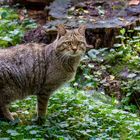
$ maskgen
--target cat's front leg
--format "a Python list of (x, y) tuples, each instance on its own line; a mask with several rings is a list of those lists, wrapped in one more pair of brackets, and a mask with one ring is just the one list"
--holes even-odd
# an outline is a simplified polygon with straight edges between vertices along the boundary
[(46, 110), (47, 112), (48, 101), (51, 94), (49, 93), (46, 94), (47, 93), (41, 94), (37, 96), (37, 122), (36, 120), (37, 124), (43, 124), (45, 122)]
[(10, 112), (8, 107), (5, 105), (1, 107), (0, 106), (0, 111), (2, 112), (0, 112), (4, 119), (10, 121), (14, 121), (14, 117), (13, 117), (11, 112)]

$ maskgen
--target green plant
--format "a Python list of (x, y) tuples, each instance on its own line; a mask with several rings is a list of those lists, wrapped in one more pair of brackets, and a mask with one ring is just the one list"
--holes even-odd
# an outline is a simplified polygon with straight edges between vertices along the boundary
[[(19, 119), (16, 119), (14, 122), (10, 123), (0, 121), (0, 140), (30, 140), (28, 139), (41, 140), (47, 139), (54, 140), (100, 140), (120, 140), (136, 140), (140, 139), (140, 121), (138, 116), (134, 114), (139, 108), (139, 100), (140, 82), (139, 77), (140, 71), (140, 28), (136, 26), (135, 31), (131, 30), (132, 33), (138, 31), (131, 38), (126, 35), (126, 30), (122, 29), (120, 32), (120, 36), (116, 37), (121, 41), (111, 49), (104, 48), (104, 49), (91, 49), (84, 58), (76, 76), (76, 78), (70, 85), (75, 88), (65, 87), (52, 96), (49, 102), (48, 110), (48, 114), (46, 118), (47, 122), (42, 126), (38, 126), (29, 122), (34, 116), (35, 113), (36, 97), (29, 97), (25, 100), (16, 102), (11, 105), (11, 110), (16, 111), (19, 117), (22, 122), (18, 125)], [(27, 29), (36, 27), (36, 24), (32, 20), (26, 19), (21, 22), (19, 19), (19, 15), (14, 10), (7, 7), (0, 7), (0, 46), (4, 48), (10, 46), (15, 45), (20, 42), (24, 33)], [(122, 98), (121, 105), (116, 104), (117, 101), (113, 98), (109, 97), (105, 95), (107, 90), (105, 90), (106, 86), (111, 87), (111, 84), (115, 81), (121, 81), (116, 93), (121, 91)], [(114, 93), (114, 91), (108, 91)], [(128, 112), (122, 110), (124, 110), (130, 111)]]
[[(110, 48), (96, 49), (91, 49), (83, 59), (80, 67), (78, 70), (75, 81), (72, 82), (72, 85), (76, 88), (84, 89), (85, 90), (90, 92), (96, 90), (112, 96), (119, 97), (118, 100), (122, 99), (122, 104), (124, 105), (125, 111), (127, 107), (128, 109), (127, 110), (134, 112), (138, 110), (139, 108), (139, 96), (137, 97), (138, 101), (129, 102), (132, 100), (131, 97), (134, 101), (134, 96), (136, 96), (136, 92), (134, 92), (133, 84), (131, 83), (139, 83), (140, 65), (140, 36), (139, 27), (137, 27), (133, 30), (127, 31), (124, 29), (120, 30), (120, 35), (116, 37), (120, 43), (114, 44), (114, 48), (108, 49)], [(139, 90), (139, 84), (136, 84), (134, 87)], [(117, 86), (113, 85), (113, 84), (117, 83)], [(126, 91), (129, 89), (129, 93)], [(131, 86), (133, 88), (130, 88), (130, 84)], [(139, 93), (137, 89), (137, 94)], [(128, 94), (130, 95), (129, 97)]]
[(14, 46), (19, 43), (20, 43), (21, 40), (23, 36), (25, 31), (28, 29), (29, 29), (33, 28), (37, 26), (34, 21), (27, 19), (25, 19), (21, 22), (19, 18), (19, 16), (14, 9), (10, 9), (9, 7), (1, 7), (0, 10), (0, 47), (5, 48), (5, 47)]
[[(13, 103), (11, 110), (16, 110), (22, 120), (22, 125), (20, 124), (15, 126), (4, 122), (0, 122), (0, 138), (15, 139), (13, 140), (20, 139), (30, 139), (41, 140), (45, 139), (56, 140), (65, 140), (69, 139), (74, 140), (78, 140), (84, 139), (82, 140), (103, 139), (103, 140), (110, 139), (120, 139), (124, 140), (139, 139), (140, 125), (138, 117), (134, 114), (129, 113), (116, 108), (114, 102), (113, 104), (109, 101), (108, 97), (103, 96), (103, 97), (99, 99), (100, 93), (95, 93), (89, 94), (83, 91), (77, 90), (77, 92), (72, 88), (68, 88), (64, 87), (64, 88), (57, 91), (57, 93), (52, 96), (49, 102), (48, 110), (48, 114), (46, 118), (47, 122), (42, 126), (33, 125), (29, 124), (28, 120), (34, 113), (30, 110), (34, 110), (36, 101), (35, 97), (31, 97), (24, 100), (25, 101)], [(26, 109), (26, 117), (22, 117), (21, 111), (25, 112)], [(31, 113), (27, 113), (29, 108)]]

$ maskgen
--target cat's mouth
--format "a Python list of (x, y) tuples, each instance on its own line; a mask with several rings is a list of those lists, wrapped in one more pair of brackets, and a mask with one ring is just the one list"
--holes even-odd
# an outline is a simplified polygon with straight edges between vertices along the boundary
[(72, 51), (70, 55), (73, 56), (79, 56), (83, 54), (82, 52), (76, 51)]

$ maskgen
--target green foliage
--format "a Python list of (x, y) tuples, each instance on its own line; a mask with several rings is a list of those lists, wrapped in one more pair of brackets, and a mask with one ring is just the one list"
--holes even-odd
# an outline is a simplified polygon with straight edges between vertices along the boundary
[[(128, 32), (134, 34), (133, 37), (126, 36), (126, 30), (122, 29), (117, 37), (120, 41), (120, 43), (114, 45), (114, 48), (108, 49), (107, 48), (95, 50), (97, 49), (90, 50), (83, 59), (75, 80), (70, 84), (75, 88), (64, 88), (58, 91), (51, 98), (49, 102), (48, 113), (46, 118), (46, 122), (43, 126), (39, 126), (29, 123), (35, 114), (36, 98), (34, 97), (29, 97), (23, 101), (18, 101), (12, 104), (11, 109), (12, 111), (16, 111), (20, 119), (17, 119), (13, 122), (8, 123), (4, 122), (0, 122), (0, 140), (30, 140), (28, 139), (41, 140), (47, 139), (54, 140), (100, 140), (120, 140), (136, 140), (140, 139), (140, 121), (137, 115), (118, 109), (115, 98), (110, 98), (104, 94), (108, 94), (109, 89), (111, 86), (111, 93), (120, 92), (123, 97), (119, 106), (122, 109), (134, 112), (139, 108), (139, 103), (140, 79), (139, 74), (140, 76), (140, 28), (136, 27), (135, 29)], [(13, 46), (19, 43), (25, 31), (28, 29), (36, 27), (36, 24), (32, 20), (26, 19), (20, 22), (19, 16), (14, 10), (6, 7), (0, 7), (0, 46), (3, 47)], [(117, 91), (112, 90), (111, 83), (118, 80), (121, 84)], [(23, 121), (19, 124), (16, 124), (21, 120)], [(135, 103), (135, 99), (137, 99)]]
[(135, 80), (131, 79), (127, 81), (122, 81), (122, 93), (126, 96), (121, 100), (123, 101), (121, 101), (123, 105), (121, 106), (123, 110), (124, 109), (132, 112), (136, 112), (137, 108), (138, 109), (140, 110), (140, 103), (139, 105), (140, 99), (140, 80)]
[(25, 31), (28, 29), (30, 29), (36, 27), (36, 25), (33, 21), (28, 19), (24, 19), (23, 21), (20, 21), (19, 16), (16, 12), (16, 11), (7, 7), (1, 7), (0, 10), (0, 47), (6, 48), (4, 47), (14, 46), (19, 43), (20, 43), (21, 40), (23, 36)]
[[(84, 58), (83, 57), (82, 63), (79, 69), (78, 70), (75, 81), (72, 82), (72, 84), (75, 88), (82, 89), (86, 90), (90, 92), (94, 90), (102, 92), (109, 95), (117, 97), (117, 96), (121, 96), (122, 100), (121, 102), (122, 104), (122, 108), (133, 112), (140, 108), (139, 100), (140, 100), (139, 92), (140, 84), (140, 36), (139, 27), (137, 27), (133, 30), (127, 31), (123, 28), (120, 32), (120, 35), (116, 37), (120, 43), (114, 44), (113, 48), (94, 49), (90, 50)], [(118, 87), (116, 86), (112, 87), (112, 86), (115, 82), (118, 83)]]
[[(100, 93), (95, 93), (89, 94), (83, 91), (76, 91), (71, 88), (63, 88), (53, 95), (49, 101), (48, 114), (46, 118), (47, 122), (42, 126), (33, 125), (29, 125), (29, 121), (24, 118), (30, 118), (31, 113), (26, 113), (26, 117), (22, 118), (22, 124), (14, 126), (4, 122), (0, 122), (0, 138), (3, 139), (5, 138), (14, 140), (19, 139), (30, 139), (41, 140), (45, 139), (56, 140), (84, 140), (101, 139), (105, 140), (114, 139), (130, 140), (135, 139), (139, 139), (140, 127), (140, 123), (138, 118), (136, 115), (120, 110), (116, 109), (114, 102), (110, 101), (103, 95), (104, 101), (96, 95)], [(12, 110), (16, 110), (21, 119), (21, 112), (25, 110), (28, 112), (28, 109), (33, 110), (35, 109), (35, 105), (36, 101), (34, 97), (30, 97), (21, 102), (14, 103), (12, 106)]]
[[(115, 44), (115, 46), (116, 48), (112, 51), (110, 53), (106, 58), (106, 62), (107, 60), (112, 66), (109, 70), (110, 72), (114, 74), (120, 79), (121, 79), (121, 93), (124, 97), (122, 100), (123, 105), (124, 103), (124, 108), (130, 111), (130, 110), (132, 111), (136, 110), (136, 106), (135, 108), (134, 105), (137, 106), (138, 109), (140, 109), (140, 103), (139, 105), (140, 95), (139, 97), (140, 89), (140, 76), (139, 78), (140, 72), (140, 36), (139, 27), (137, 27), (133, 30), (131, 30), (127, 32), (133, 34), (132, 38), (124, 34), (126, 33), (125, 29), (123, 29), (120, 31), (121, 35), (116, 38), (118, 38), (122, 41), (121, 42), (120, 44)], [(131, 104), (132, 104), (130, 108), (130, 106), (127, 106)], [(121, 76), (121, 72), (123, 73)]]
[[(140, 50), (140, 32), (138, 32), (131, 37), (125, 35), (125, 29), (123, 29), (119, 32), (122, 34), (116, 37), (117, 38), (121, 40), (121, 43), (115, 44), (114, 45), (115, 49), (111, 49), (109, 55), (106, 56), (106, 61), (110, 62), (112, 64), (119, 64), (115, 62), (118, 61), (120, 62), (118, 63), (127, 64), (130, 68), (131, 66), (136, 69), (140, 69), (140, 56), (139, 58)], [(136, 32), (135, 30), (138, 30), (138, 27), (134, 30), (127, 31), (129, 32), (127, 33), (131, 33), (131, 34)]]

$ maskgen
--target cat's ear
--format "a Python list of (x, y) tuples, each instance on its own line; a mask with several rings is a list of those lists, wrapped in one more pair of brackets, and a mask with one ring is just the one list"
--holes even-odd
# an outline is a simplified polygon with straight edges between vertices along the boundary
[(86, 25), (81, 25), (80, 27), (79, 25), (78, 31), (80, 34), (84, 36), (85, 35)]
[(67, 30), (66, 30), (64, 25), (63, 24), (59, 24), (57, 27), (58, 34), (61, 36), (64, 36), (66, 34)]

